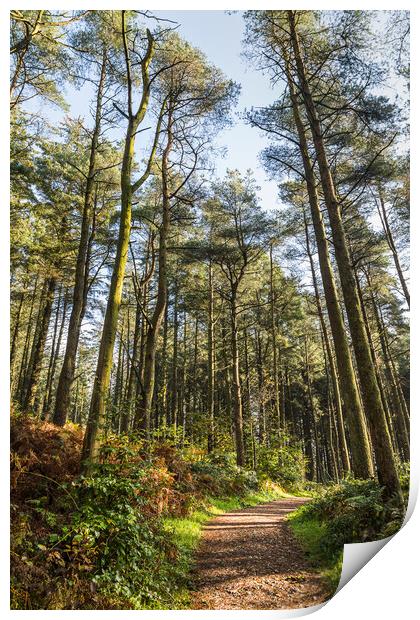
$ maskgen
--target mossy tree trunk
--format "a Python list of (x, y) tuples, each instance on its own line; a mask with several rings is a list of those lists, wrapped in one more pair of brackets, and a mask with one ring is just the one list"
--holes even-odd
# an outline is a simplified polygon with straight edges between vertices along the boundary
[[(162, 157), (162, 219), (159, 231), (158, 270), (158, 282), (156, 302), (151, 319), (147, 321), (147, 329), (145, 347), (143, 384), (142, 393), (135, 423), (137, 428), (142, 430), (146, 438), (150, 437), (151, 412), (155, 381), (156, 355), (159, 331), (164, 317), (167, 304), (167, 243), (170, 226), (170, 191), (169, 168), (169, 156), (173, 142), (171, 115), (169, 110), (168, 118), (167, 141)], [(175, 393), (172, 397), (177, 400)]]
[(361, 389), (373, 445), (379, 481), (384, 487), (387, 496), (396, 495), (402, 503), (401, 489), (385, 415), (377, 382), (358, 295), (341, 214), (341, 209), (336, 194), (333, 180), (326, 152), (322, 130), (315, 103), (308, 82), (300, 48), (300, 44), (296, 28), (294, 11), (288, 11), (291, 39), (298, 78), (314, 144), (324, 197), (328, 213), (334, 243), (335, 253), (343, 294), (358, 370)]
[(215, 380), (215, 357), (214, 334), (214, 295), (213, 272), (213, 265), (211, 257), (208, 266), (208, 308), (207, 323), (207, 370), (208, 374), (207, 405), (209, 419), (208, 442), (208, 452), (212, 452), (215, 447), (215, 431), (214, 424), (215, 402), (214, 396)]
[(306, 248), (309, 260), (317, 308), (319, 318), (329, 365), (336, 408), (336, 420), (339, 439), (341, 461), (344, 472), (348, 472), (351, 470), (350, 461), (345, 432), (341, 401), (341, 397), (337, 372), (334, 357), (331, 348), (328, 333), (323, 314), (316, 276), (315, 268), (310, 245), (308, 226), (305, 214), (304, 217), (306, 244)]
[(392, 254), (394, 263), (401, 285), (408, 307), (410, 309), (410, 295), (401, 265), (397, 248), (395, 244), (393, 232), (390, 225), (382, 189), (379, 184), (378, 189), (379, 202), (378, 211), (388, 245)]
[(56, 398), (52, 422), (59, 426), (64, 426), (70, 411), (71, 395), (71, 389), (75, 375), (76, 359), (81, 327), (84, 315), (85, 305), (84, 301), (86, 293), (90, 231), (92, 220), (92, 212), (94, 204), (96, 165), (98, 146), (101, 128), (103, 95), (106, 75), (107, 55), (106, 47), (104, 46), (102, 57), (102, 62), (99, 82), (97, 91), (95, 121), (91, 140), (89, 166), (86, 180), (80, 237), (76, 265), (72, 304), (65, 352), (56, 392)]
[(341, 310), (335, 278), (331, 263), (330, 255), (326, 233), (319, 202), (316, 181), (309, 152), (305, 129), (301, 117), (297, 96), (288, 65), (286, 64), (287, 77), (293, 112), (299, 140), (299, 146), (305, 174), (305, 179), (316, 242), (321, 276), (330, 326), (333, 340), (340, 384), (340, 393), (343, 400), (344, 417), (348, 427), (349, 433), (352, 470), (356, 477), (368, 478), (373, 476), (373, 464), (371, 456), (368, 433), (353, 366), (351, 353)]
[(37, 396), (39, 380), (41, 374), (44, 351), (47, 338), (48, 330), (54, 299), (54, 295), (57, 283), (57, 278), (54, 274), (47, 279), (45, 289), (45, 298), (43, 301), (42, 311), (40, 317), (39, 329), (35, 335), (30, 363), (29, 372), (27, 379), (23, 405), (25, 411), (33, 410)]
[(236, 460), (238, 466), (245, 466), (245, 451), (243, 431), (243, 408), (239, 358), (238, 329), (237, 292), (237, 287), (234, 283), (231, 293), (230, 315), (231, 323), (231, 345), (232, 367), (232, 410), (233, 418), (236, 453)]
[(146, 53), (141, 62), (143, 92), (137, 111), (133, 113), (131, 63), (126, 32), (125, 11), (122, 11), (122, 34), (126, 63), (128, 103), (127, 126), (121, 173), (121, 211), (116, 255), (112, 272), (110, 288), (101, 338), (97, 365), (89, 413), (82, 450), (82, 470), (88, 472), (91, 464), (97, 459), (105, 420), (107, 395), (109, 390), (114, 346), (128, 252), (131, 228), (132, 198), (134, 192), (142, 186), (150, 174), (159, 136), (161, 115), (157, 124), (154, 142), (145, 172), (134, 184), (131, 180), (136, 136), (140, 124), (146, 115), (150, 94), (149, 66), (154, 53), (154, 40), (149, 30), (147, 30), (148, 46)]

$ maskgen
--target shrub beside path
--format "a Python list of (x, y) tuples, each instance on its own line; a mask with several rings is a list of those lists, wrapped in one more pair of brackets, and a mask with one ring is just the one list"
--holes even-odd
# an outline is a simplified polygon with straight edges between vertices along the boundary
[(194, 586), (192, 609), (286, 609), (307, 607), (318, 604), (328, 599), (331, 593), (322, 577), (311, 569), (303, 551), (287, 523), (286, 515), (308, 501), (304, 498), (288, 498), (220, 515), (205, 526), (196, 557), (196, 562), (193, 574)]

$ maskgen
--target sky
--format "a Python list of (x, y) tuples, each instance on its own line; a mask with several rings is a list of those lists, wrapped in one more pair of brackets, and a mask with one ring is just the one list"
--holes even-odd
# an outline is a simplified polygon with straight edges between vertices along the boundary
[[(272, 87), (268, 76), (263, 74), (242, 57), (245, 26), (242, 11), (231, 12), (216, 10), (194, 10), (174, 11), (152, 11), (156, 17), (164, 18), (179, 24), (178, 33), (203, 52), (211, 62), (222, 70), (227, 77), (240, 84), (241, 90), (238, 103), (233, 113), (233, 126), (220, 132), (216, 140), (216, 146), (226, 148), (225, 156), (220, 155), (215, 162), (217, 176), (223, 177), (227, 168), (237, 168), (243, 173), (250, 168), (260, 188), (259, 194), (262, 207), (270, 212), (281, 204), (276, 182), (269, 180), (259, 160), (259, 154), (268, 143), (267, 139), (258, 129), (250, 127), (243, 119), (245, 110), (249, 108), (269, 105), (279, 97), (280, 93)], [(80, 90), (68, 85), (64, 96), (70, 107), (71, 117), (84, 116), (88, 125), (91, 121), (88, 107), (95, 95), (89, 84)], [(58, 123), (65, 114), (55, 107), (31, 102), (28, 108), (45, 113), (53, 124)], [(397, 79), (385, 88), (381, 85), (380, 92), (393, 98), (398, 91), (404, 96), (402, 84)], [(379, 32), (385, 28), (385, 12), (379, 11), (374, 21)], [(140, 160), (147, 134), (143, 134), (143, 140), (137, 140), (136, 150)], [(121, 129), (113, 132), (113, 136), (123, 137), (122, 128), (126, 121), (122, 118)], [(277, 85), (275, 89), (280, 89), (282, 85)]]
[(241, 92), (235, 114), (235, 124), (232, 128), (225, 130), (218, 136), (217, 144), (227, 146), (226, 157), (217, 161), (216, 170), (221, 177), (227, 168), (238, 168), (242, 173), (251, 168), (261, 189), (260, 194), (263, 208), (272, 210), (279, 202), (276, 182), (268, 180), (258, 160), (259, 152), (267, 145), (267, 141), (258, 130), (247, 125), (241, 117), (245, 109), (271, 104), (276, 99), (276, 94), (271, 88), (268, 76), (264, 76), (240, 56), (243, 50), (242, 40), (244, 35), (244, 22), (241, 12), (230, 14), (223, 11), (155, 11), (154, 15), (181, 23), (178, 32), (191, 43), (202, 50), (211, 62), (217, 66), (230, 78), (241, 84)]
[[(240, 84), (241, 90), (236, 108), (232, 111), (233, 123), (231, 127), (219, 132), (215, 146), (224, 148), (225, 156), (219, 155), (215, 162), (216, 175), (221, 178), (225, 175), (226, 169), (238, 169), (243, 173), (250, 169), (260, 189), (259, 194), (262, 208), (267, 211), (273, 211), (280, 208), (281, 201), (278, 195), (277, 182), (269, 180), (259, 160), (259, 154), (268, 144), (267, 138), (257, 129), (249, 126), (244, 119), (244, 113), (247, 108), (271, 105), (280, 95), (281, 84), (271, 85), (269, 77), (256, 69), (243, 57), (245, 30), (245, 23), (241, 11), (231, 12), (216, 10), (202, 10), (174, 11), (153, 11), (154, 16), (172, 21), (179, 25), (177, 30), (180, 35), (204, 53), (210, 62), (222, 70), (227, 77)], [(92, 120), (89, 109), (96, 93), (88, 82), (82, 89), (78, 90), (72, 86), (67, 86), (64, 95), (70, 107), (69, 115), (74, 118), (80, 116), (85, 118), (86, 124), (91, 124)], [(398, 93), (401, 99), (407, 97), (403, 81), (394, 77), (387, 85), (378, 85), (378, 93), (385, 94), (392, 99)], [(136, 153), (139, 161), (147, 155), (153, 133), (154, 121), (149, 123), (147, 117), (144, 124), (152, 127), (136, 140)], [(32, 99), (29, 106), (49, 117), (50, 122), (57, 125), (64, 116), (63, 111)], [(385, 32), (386, 13), (382, 11), (376, 14), (374, 25), (378, 33)], [(109, 132), (108, 137), (122, 139), (126, 121), (122, 117), (118, 127), (114, 128)], [(370, 221), (374, 228), (381, 229), (379, 219), (374, 214)], [(380, 48), (373, 47), (373, 54), (380, 54)]]
[[(237, 106), (233, 114), (234, 126), (220, 132), (216, 140), (216, 146), (226, 148), (225, 155), (219, 157), (215, 163), (217, 176), (223, 177), (227, 168), (238, 169), (242, 172), (251, 169), (257, 182), (261, 189), (259, 193), (262, 207), (270, 211), (279, 204), (277, 185), (274, 181), (269, 181), (259, 161), (259, 153), (267, 145), (267, 141), (258, 130), (247, 125), (242, 118), (245, 108), (257, 107), (272, 103), (276, 96), (270, 85), (268, 76), (264, 76), (254, 68), (247, 66), (246, 60), (241, 58), (244, 21), (240, 11), (229, 15), (226, 11), (153, 11), (154, 15), (179, 23), (178, 33), (195, 46), (205, 53), (210, 62), (222, 70), (226, 76), (241, 85), (241, 92)], [(89, 84), (79, 90), (68, 86), (64, 95), (70, 107), (69, 115), (73, 117), (84, 116), (89, 124), (89, 106), (94, 94)], [(33, 111), (39, 111), (48, 117), (49, 123), (58, 124), (64, 116), (62, 111), (53, 106), (42, 104), (38, 101), (27, 106)], [(143, 145), (137, 140), (136, 151), (140, 153)]]

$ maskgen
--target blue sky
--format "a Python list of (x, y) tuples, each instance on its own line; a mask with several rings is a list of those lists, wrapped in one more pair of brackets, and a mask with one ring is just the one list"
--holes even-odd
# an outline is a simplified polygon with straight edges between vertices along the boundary
[(244, 21), (240, 11), (229, 15), (223, 11), (154, 11), (156, 16), (173, 20), (181, 24), (178, 31), (182, 36), (205, 53), (209, 60), (217, 66), (230, 78), (240, 83), (242, 88), (235, 116), (235, 126), (221, 133), (217, 142), (227, 147), (226, 157), (217, 161), (217, 172), (221, 177), (227, 168), (237, 168), (241, 171), (252, 170), (261, 190), (260, 194), (264, 209), (272, 210), (278, 203), (276, 183), (268, 180), (258, 160), (259, 152), (268, 144), (258, 130), (250, 127), (241, 119), (244, 109), (271, 104), (276, 96), (269, 83), (269, 78), (247, 64), (246, 60), (241, 58)]
[[(180, 24), (178, 31), (189, 42), (203, 51), (211, 62), (221, 69), (227, 77), (241, 84), (241, 92), (236, 110), (234, 112), (234, 125), (220, 133), (216, 142), (217, 146), (226, 147), (225, 157), (220, 156), (216, 162), (216, 171), (219, 176), (223, 176), (227, 168), (237, 168), (242, 172), (251, 169), (261, 190), (260, 195), (263, 208), (271, 211), (278, 203), (276, 183), (267, 179), (258, 159), (259, 153), (267, 144), (257, 129), (253, 129), (244, 122), (241, 117), (245, 109), (272, 103), (276, 96), (271, 88), (268, 77), (263, 75), (252, 67), (248, 67), (245, 59), (241, 58), (244, 23), (241, 13), (228, 14), (223, 11), (196, 11), (153, 11), (154, 15), (172, 20)], [(80, 90), (68, 86), (64, 95), (70, 107), (69, 114), (73, 117), (85, 117), (86, 122), (90, 123), (89, 105), (94, 95), (91, 86), (88, 84)], [(46, 116), (51, 124), (58, 124), (64, 116), (62, 111), (53, 106), (34, 100), (27, 107), (33, 111), (40, 112)], [(141, 153), (143, 145), (138, 139), (137, 154)], [(113, 137), (121, 133), (112, 131)], [(121, 128), (126, 123), (122, 118)]]
[[(241, 92), (236, 109), (233, 113), (234, 125), (219, 134), (216, 144), (227, 149), (225, 157), (220, 156), (215, 163), (218, 176), (223, 176), (227, 168), (237, 168), (242, 172), (251, 169), (260, 189), (260, 196), (263, 209), (272, 210), (280, 205), (276, 182), (268, 180), (259, 160), (259, 153), (267, 144), (266, 138), (260, 134), (259, 130), (252, 128), (243, 121), (244, 110), (253, 107), (269, 105), (279, 97), (280, 83), (273, 90), (268, 76), (258, 71), (242, 57), (245, 24), (241, 11), (232, 13), (216, 10), (202, 10), (170, 11), (152, 11), (158, 17), (169, 19), (179, 24), (178, 31), (189, 42), (203, 51), (211, 62), (221, 69), (227, 76), (241, 85)], [(94, 95), (91, 87), (88, 83), (81, 91), (69, 86), (66, 91), (65, 97), (70, 106), (70, 116), (84, 116), (87, 123), (91, 122), (89, 111), (89, 105)], [(55, 107), (32, 101), (29, 107), (48, 116), (51, 123), (58, 124), (64, 113)], [(406, 97), (402, 81), (394, 78), (387, 87), (381, 86), (379, 91), (393, 98), (398, 91), (402, 98)], [(385, 26), (385, 12), (377, 12), (376, 29), (381, 33)], [(147, 133), (137, 143), (137, 155), (141, 158)], [(123, 135), (122, 130), (126, 120), (121, 119), (121, 129), (112, 131), (112, 137)]]

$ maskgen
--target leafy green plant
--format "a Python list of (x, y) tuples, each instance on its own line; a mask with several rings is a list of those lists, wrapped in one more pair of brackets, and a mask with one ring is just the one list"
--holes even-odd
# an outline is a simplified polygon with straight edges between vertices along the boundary
[(384, 502), (380, 485), (374, 480), (359, 480), (348, 478), (339, 483), (323, 488), (313, 500), (290, 515), (289, 520), (295, 534), (304, 547), (313, 563), (322, 569), (333, 588), (337, 587), (341, 571), (343, 544), (377, 540), (395, 533), (401, 526), (403, 515), (398, 503), (391, 500)]
[(297, 489), (301, 487), (304, 482), (306, 464), (300, 447), (291, 443), (286, 437), (282, 437), (282, 442), (275, 446), (266, 447), (262, 445), (258, 447), (258, 453), (259, 473), (268, 478), (280, 484), (285, 488), (290, 489)]

